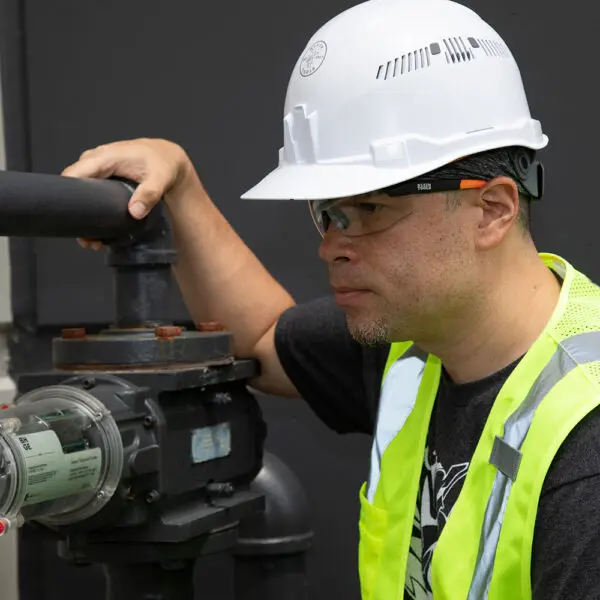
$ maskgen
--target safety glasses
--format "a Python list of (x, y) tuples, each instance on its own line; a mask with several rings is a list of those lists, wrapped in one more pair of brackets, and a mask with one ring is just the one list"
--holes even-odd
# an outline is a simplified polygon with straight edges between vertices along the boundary
[(482, 188), (488, 181), (482, 180), (448, 179), (430, 179), (420, 178), (392, 186), (378, 191), (349, 198), (309, 201), (309, 208), (314, 222), (322, 237), (332, 227), (349, 237), (355, 237), (383, 231), (391, 227), (411, 213), (404, 204), (382, 199), (381, 196), (394, 197), (410, 195)]

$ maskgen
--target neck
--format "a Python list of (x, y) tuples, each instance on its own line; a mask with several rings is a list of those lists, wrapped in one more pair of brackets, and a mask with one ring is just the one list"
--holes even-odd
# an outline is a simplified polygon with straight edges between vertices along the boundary
[[(535, 250), (520, 253), (515, 261), (513, 256), (504, 261), (496, 261), (493, 268), (487, 269), (483, 281), (487, 283), (485, 295), (474, 305), (470, 305), (468, 313), (456, 321), (452, 332), (445, 331), (444, 341), (418, 344), (426, 351), (439, 357), (451, 378), (457, 383), (465, 383), (484, 378), (502, 369), (525, 354), (543, 331), (554, 311), (560, 294), (560, 286), (554, 274), (547, 268)], [(447, 343), (448, 338), (452, 340), (451, 344)]]

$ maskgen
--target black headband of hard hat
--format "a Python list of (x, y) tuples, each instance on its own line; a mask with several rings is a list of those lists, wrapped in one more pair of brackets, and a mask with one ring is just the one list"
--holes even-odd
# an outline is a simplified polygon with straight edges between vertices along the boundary
[(479, 179), (488, 181), (501, 176), (509, 177), (515, 181), (520, 194), (535, 199), (540, 199), (543, 194), (544, 180), (542, 164), (536, 160), (535, 151), (527, 148), (514, 146), (491, 150), (465, 157), (422, 176), (424, 178), (435, 180), (453, 179), (460, 180), (474, 180)]

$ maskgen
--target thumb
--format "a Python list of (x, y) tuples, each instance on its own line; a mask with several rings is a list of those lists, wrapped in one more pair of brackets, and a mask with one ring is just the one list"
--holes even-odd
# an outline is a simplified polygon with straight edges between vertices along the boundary
[(129, 211), (132, 217), (136, 219), (144, 219), (154, 207), (161, 199), (164, 194), (164, 189), (157, 181), (149, 179), (140, 184), (136, 189), (129, 202)]

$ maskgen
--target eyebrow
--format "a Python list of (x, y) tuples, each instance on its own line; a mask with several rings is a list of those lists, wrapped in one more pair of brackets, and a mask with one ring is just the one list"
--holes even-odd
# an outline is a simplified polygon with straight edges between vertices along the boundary
[(339, 198), (333, 201), (339, 202), (344, 201), (357, 201), (375, 198), (377, 197), (388, 198), (392, 198), (381, 190), (376, 190), (374, 191), (347, 197)]

